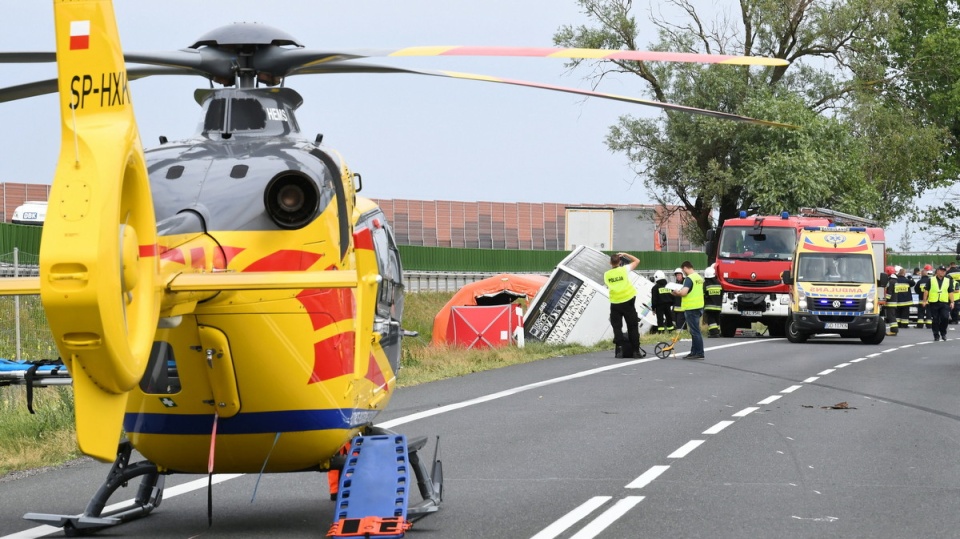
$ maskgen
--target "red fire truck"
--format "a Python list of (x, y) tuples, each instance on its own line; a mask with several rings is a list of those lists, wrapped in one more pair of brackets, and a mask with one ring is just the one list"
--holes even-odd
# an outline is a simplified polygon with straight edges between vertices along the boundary
[(785, 212), (774, 216), (747, 216), (745, 211), (740, 211), (740, 217), (726, 220), (717, 235), (713, 230), (707, 232), (706, 251), (711, 264), (715, 263), (716, 275), (722, 286), (723, 294), (720, 324), (722, 337), (733, 337), (738, 328), (749, 328), (756, 321), (768, 327), (769, 336), (784, 337), (790, 303), (789, 287), (781, 281), (781, 272), (791, 269), (793, 254), (800, 231), (806, 226), (827, 226), (831, 224), (869, 227), (871, 239), (878, 257), (878, 275), (883, 273), (884, 238), (882, 229), (876, 228), (875, 222), (840, 212), (819, 208), (803, 208), (796, 217)]

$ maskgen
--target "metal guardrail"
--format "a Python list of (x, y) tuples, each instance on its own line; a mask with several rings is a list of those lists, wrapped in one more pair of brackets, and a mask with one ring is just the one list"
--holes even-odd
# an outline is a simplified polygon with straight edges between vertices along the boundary
[(16, 266), (14, 264), (4, 263), (0, 263), (0, 277), (10, 277), (21, 276), (19, 277), (35, 276), (39, 276), (39, 266), (22, 265)]

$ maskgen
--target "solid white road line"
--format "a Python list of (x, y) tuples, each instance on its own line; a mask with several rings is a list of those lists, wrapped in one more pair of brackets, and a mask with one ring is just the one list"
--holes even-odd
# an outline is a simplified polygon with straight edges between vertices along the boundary
[(718, 433), (728, 426), (734, 423), (734, 421), (725, 420), (727, 421), (721, 421), (716, 424), (705, 431), (701, 434), (716, 434)]
[(612, 507), (604, 512), (591, 522), (579, 532), (570, 538), (572, 539), (592, 539), (609, 526), (616, 520), (645, 498), (642, 496), (629, 496), (620, 500)]
[(639, 489), (644, 487), (650, 483), (671, 467), (667, 465), (657, 465), (652, 467), (627, 485), (625, 488), (632, 489)]
[(758, 404), (764, 405), (769, 404), (781, 398), (783, 396), (781, 395), (772, 395), (762, 400), (757, 403)]
[(748, 407), (734, 414), (733, 413), (733, 417), (744, 417), (755, 411), (759, 409), (758, 407)]
[(684, 457), (704, 442), (704, 440), (691, 440), (670, 454), (667, 458), (682, 458)]
[(535, 535), (530, 539), (552, 539), (563, 533), (572, 526), (601, 506), (611, 499), (611, 496), (598, 496), (590, 499), (576, 508)]

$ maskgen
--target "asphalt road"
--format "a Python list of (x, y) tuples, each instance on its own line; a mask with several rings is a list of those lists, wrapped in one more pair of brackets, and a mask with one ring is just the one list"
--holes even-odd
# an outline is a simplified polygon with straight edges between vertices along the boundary
[[(379, 422), (408, 435), (440, 435), (446, 494), (440, 512), (417, 523), (407, 536), (415, 539), (500, 538), (712, 538), (776, 537), (789, 538), (960, 538), (960, 359), (957, 326), (950, 326), (949, 341), (933, 343), (930, 330), (908, 329), (876, 346), (822, 337), (801, 345), (768, 338), (708, 339), (705, 361), (674, 359), (616, 360), (611, 352), (550, 359), (400, 390)], [(169, 477), (163, 503), (150, 517), (99, 533), (104, 537), (316, 537), (325, 535), (334, 515), (323, 474), (288, 474), (257, 477), (250, 474), (222, 481), (213, 488), (214, 523), (208, 529), (205, 477)], [(61, 469), (0, 481), (0, 537), (40, 537), (50, 532), (20, 518), (27, 511), (79, 514), (108, 471), (108, 465), (83, 461)], [(192, 481), (203, 487), (179, 492), (171, 486)], [(133, 497), (134, 487), (119, 491), (116, 502)]]

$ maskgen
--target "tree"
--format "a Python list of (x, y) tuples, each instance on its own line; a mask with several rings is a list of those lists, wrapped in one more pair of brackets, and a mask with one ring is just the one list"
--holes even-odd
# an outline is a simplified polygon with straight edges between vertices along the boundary
[[(738, 66), (610, 61), (597, 62), (590, 76), (596, 86), (607, 76), (627, 74), (639, 76), (654, 99), (790, 123), (801, 129), (774, 129), (670, 112), (654, 120), (623, 116), (606, 137), (610, 149), (624, 153), (659, 201), (684, 205), (703, 232), (712, 225), (711, 214), (717, 209), (721, 222), (745, 208), (768, 214), (805, 206), (828, 207), (887, 223), (912, 209), (914, 197), (939, 178), (942, 145), (950, 138), (941, 128), (924, 124), (922, 116), (903, 104), (883, 99), (886, 52), (876, 44), (876, 36), (888, 34), (899, 20), (886, 15), (900, 5), (902, 0), (855, 0), (824, 2), (809, 0), (739, 0), (737, 18), (720, 16), (713, 22), (706, 21), (689, 0), (666, 1), (689, 21), (677, 25), (661, 14), (651, 15), (660, 39), (651, 49), (730, 54), (774, 56), (791, 61), (788, 67), (752, 68)], [(553, 38), (559, 46), (637, 49), (637, 27), (630, 0), (577, 0), (593, 26), (561, 27)], [(580, 59), (569, 64), (576, 68), (589, 61)]]

